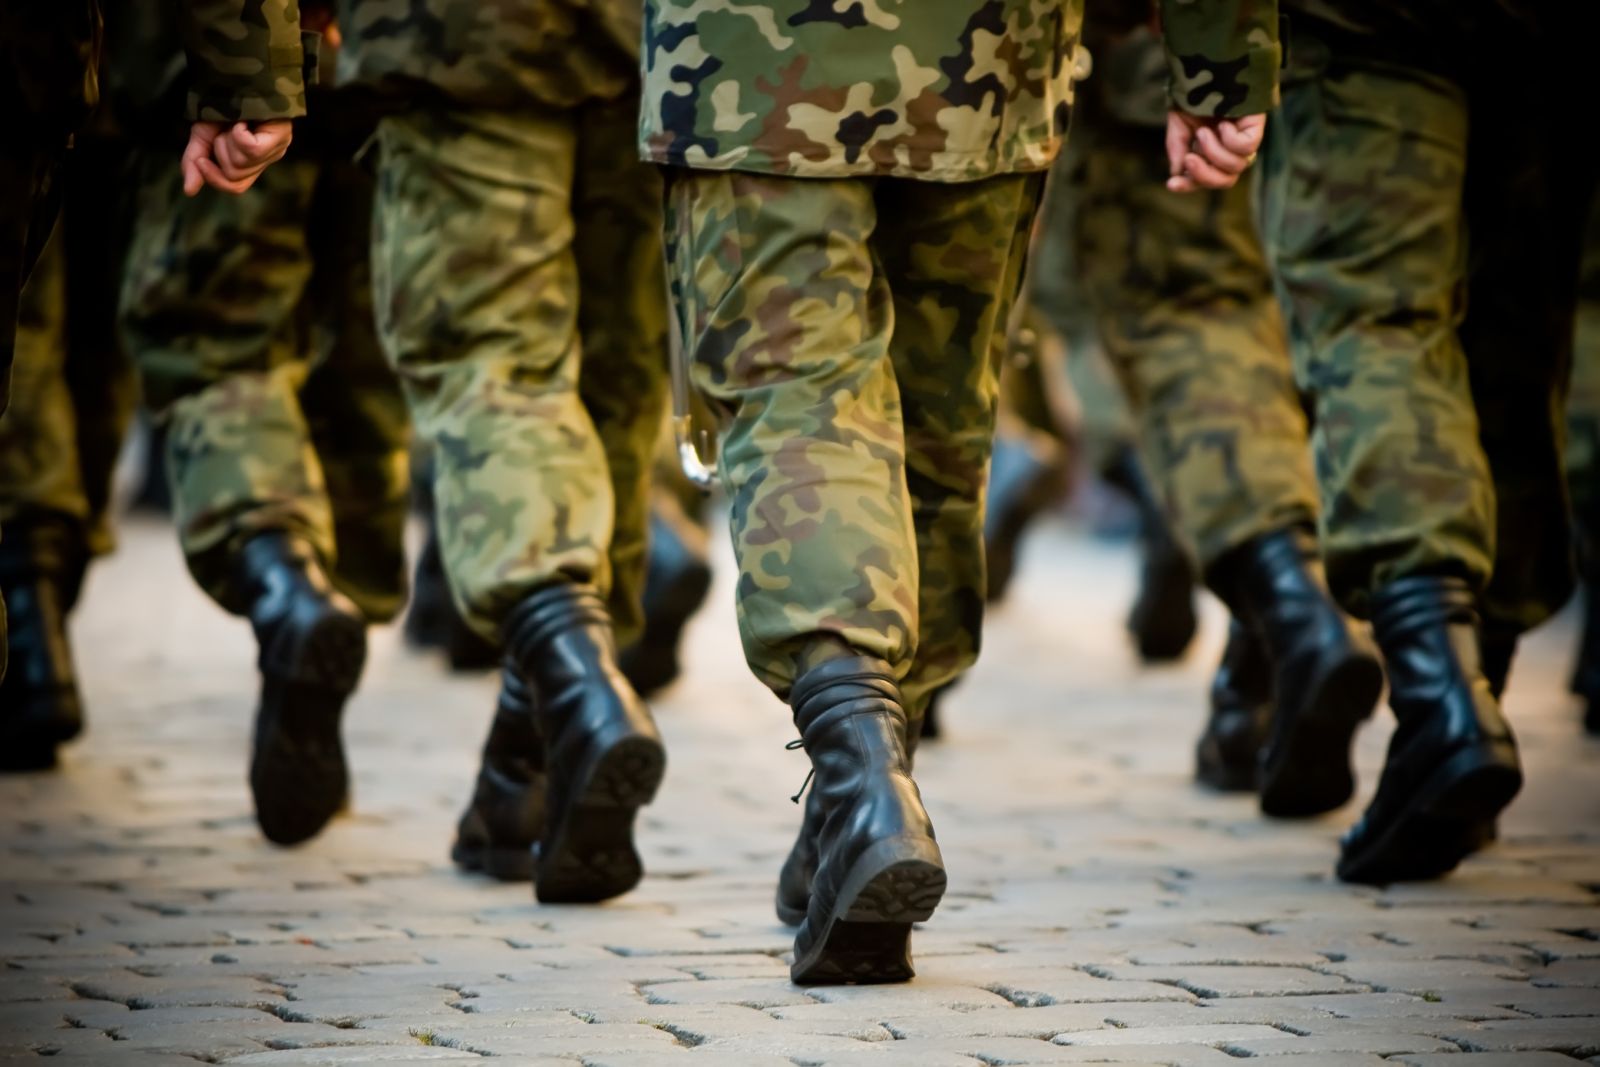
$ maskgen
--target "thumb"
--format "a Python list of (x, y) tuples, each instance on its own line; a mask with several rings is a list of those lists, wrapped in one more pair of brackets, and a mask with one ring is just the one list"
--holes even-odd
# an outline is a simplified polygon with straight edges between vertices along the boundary
[(1183, 115), (1172, 110), (1168, 115), (1165, 139), (1165, 146), (1169, 164), (1169, 175), (1176, 176), (1183, 174), (1186, 159), (1192, 140), (1192, 130)]

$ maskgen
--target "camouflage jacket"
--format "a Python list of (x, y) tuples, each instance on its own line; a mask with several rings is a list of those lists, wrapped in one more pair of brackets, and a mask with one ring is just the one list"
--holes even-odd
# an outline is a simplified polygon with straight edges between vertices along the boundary
[(433, 97), (469, 107), (512, 109), (531, 106), (569, 108), (590, 99), (613, 99), (637, 87), (641, 0), (338, 0), (342, 47), (338, 64), (338, 84), (360, 86), (401, 98)]
[[(696, 168), (749, 170), (798, 176), (893, 175), (939, 181), (963, 181), (1049, 166), (1067, 130), (1083, 0), (646, 0), (640, 152), (648, 161)], [(1267, 111), (1276, 101), (1278, 62), (1276, 0), (1162, 0), (1176, 105), (1202, 115), (1237, 115)]]
[[(190, 120), (249, 121), (296, 117), (305, 113), (305, 58), (296, 0), (179, 0), (184, 45), (189, 64), (188, 112)], [(148, 3), (152, 0), (121, 0), (125, 3)]]

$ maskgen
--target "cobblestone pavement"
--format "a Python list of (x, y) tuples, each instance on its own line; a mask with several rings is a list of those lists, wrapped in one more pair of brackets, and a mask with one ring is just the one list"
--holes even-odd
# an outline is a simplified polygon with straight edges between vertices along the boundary
[[(1531, 775), (1496, 848), (1442, 883), (1385, 890), (1344, 887), (1330, 877), (1336, 837), (1359, 809), (1301, 825), (1261, 821), (1249, 801), (1200, 793), (1187, 780), (1204, 685), (1223, 630), (1214, 609), (1186, 667), (1138, 671), (1119, 627), (1134, 571), (1127, 552), (1053, 529), (1034, 539), (1012, 602), (994, 616), (984, 663), (948, 704), (948, 740), (925, 750), (918, 769), (953, 877), (945, 905), (914, 941), (920, 977), (910, 986), (798, 989), (785, 980), (789, 936), (770, 913), (774, 876), (799, 816), (787, 799), (805, 775), (783, 710), (748, 678), (738, 656), (727, 584), (691, 634), (690, 676), (658, 704), (673, 760), (662, 796), (641, 821), (648, 876), (638, 891), (605, 907), (537, 907), (527, 889), (455, 874), (444, 857), (492, 702), (490, 680), (450, 678), (382, 633), (346, 725), (356, 782), (351, 812), (311, 846), (285, 852), (262, 843), (253, 825), (243, 773), (254, 684), (248, 627), (207, 605), (185, 577), (169, 532), (135, 522), (120, 554), (96, 572), (75, 630), (93, 726), (60, 773), (0, 780), (0, 1057), (44, 1055), (85, 1063), (252, 1065), (504, 1061), (570, 1067), (759, 1067), (789, 1065), (958, 1067), (1099, 1062), (1206, 1065), (1297, 1054), (1324, 1065), (1552, 1065), (1600, 1060), (1600, 743), (1583, 739), (1563, 685), (1572, 636), (1569, 620), (1530, 643), (1509, 697)], [(1359, 741), (1363, 782), (1370, 790), (1389, 727), (1382, 715)]]

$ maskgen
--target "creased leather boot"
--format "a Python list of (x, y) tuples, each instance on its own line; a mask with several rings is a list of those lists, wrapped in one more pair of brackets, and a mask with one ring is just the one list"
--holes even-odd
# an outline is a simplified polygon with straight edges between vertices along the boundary
[(340, 733), (343, 708), (359, 682), (366, 656), (366, 623), (352, 603), (332, 587), (310, 546), (285, 532), (259, 534), (245, 543), (237, 560), (236, 583), (258, 642), (262, 688), (255, 726), (250, 778), (258, 822), (266, 838), (280, 845), (294, 845), (315, 836), (347, 802), (348, 774)]
[(795, 682), (789, 701), (813, 770), (812, 791), (821, 824), (817, 839), (818, 860), (805, 917), (796, 936), (791, 978), (797, 983), (895, 982), (913, 977), (909, 941), (911, 924), (929, 919), (947, 887), (940, 849), (911, 774), (905, 745), (906, 717), (895, 681), (886, 663), (867, 657), (843, 657), (811, 669)]
[(1243, 624), (1236, 619), (1230, 623), (1229, 638), (1210, 689), (1210, 717), (1196, 751), (1197, 780), (1219, 791), (1246, 792), (1256, 789), (1259, 758), (1270, 724), (1272, 704), (1272, 672), (1264, 650)]
[(1398, 721), (1375, 798), (1360, 821), (1345, 835), (1337, 874), (1346, 881), (1377, 884), (1434, 878), (1447, 873), (1492, 838), (1494, 820), (1521, 788), (1522, 776), (1515, 741), (1481, 670), (1477, 616), (1470, 588), (1460, 579), (1420, 576), (1394, 581), (1374, 598), (1374, 628), (1390, 673), (1390, 702)]
[(1268, 815), (1290, 817), (1315, 815), (1335, 809), (1347, 802), (1355, 790), (1350, 760), (1351, 741), (1358, 726), (1370, 716), (1383, 687), (1382, 668), (1368, 641), (1356, 633), (1327, 591), (1313, 536), (1308, 531), (1293, 528), (1264, 535), (1228, 553), (1213, 570), (1210, 582), (1264, 648), (1273, 670), (1274, 707), (1270, 735), (1262, 752), (1259, 776), (1261, 810)]
[(0, 772), (50, 769), (56, 764), (57, 747), (82, 733), (83, 711), (67, 627), (87, 562), (87, 553), (69, 523), (43, 522), (8, 526), (0, 543), (0, 585), (9, 615), (6, 637), (9, 665), (0, 684)]
[(587, 903), (608, 899), (632, 889), (642, 877), (642, 867), (632, 839), (636, 810), (652, 800), (665, 772), (665, 750), (649, 710), (619, 671), (610, 619), (602, 599), (591, 586), (560, 582), (538, 589), (513, 611), (504, 624), (507, 652), (536, 695), (536, 725), (545, 742), (547, 786), (546, 823), (535, 868), (537, 899), (547, 903)]
[(460, 820), (451, 854), (454, 862), (466, 870), (481, 871), (501, 881), (529, 881), (533, 878), (536, 844), (544, 832), (546, 783), (543, 744), (535, 726), (535, 696), (515, 667), (508, 663), (502, 668), (502, 682), (495, 713), (485, 744), (472, 800)]

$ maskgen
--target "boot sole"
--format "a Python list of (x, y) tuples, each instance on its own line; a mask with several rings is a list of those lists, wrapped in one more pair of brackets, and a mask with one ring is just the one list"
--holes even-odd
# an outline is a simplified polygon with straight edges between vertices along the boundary
[(1260, 809), (1267, 816), (1287, 818), (1311, 817), (1343, 807), (1355, 792), (1355, 779), (1349, 758), (1355, 731), (1371, 716), (1381, 694), (1384, 678), (1379, 660), (1367, 652), (1355, 651), (1324, 671), (1313, 685), (1313, 694), (1304, 709), (1287, 725), (1286, 734), (1273, 745), (1260, 770)]
[(587, 769), (574, 778), (575, 798), (558, 824), (551, 827), (541, 848), (535, 882), (536, 898), (543, 903), (594, 903), (615, 897), (634, 888), (642, 877), (642, 865), (633, 841), (633, 826), (638, 809), (652, 801), (664, 776), (666, 759), (664, 746), (655, 738), (630, 734), (604, 748)]
[(1255, 765), (1243, 766), (1210, 759), (1202, 755), (1197, 755), (1196, 768), (1196, 780), (1205, 787), (1218, 792), (1229, 793), (1243, 793), (1256, 791), (1259, 771)]
[(909, 842), (895, 838), (873, 846), (854, 864), (809, 951), (794, 960), (790, 979), (797, 984), (870, 984), (908, 981), (915, 975), (910, 954), (911, 925), (929, 920), (946, 891), (947, 877), (937, 845), (931, 840)]
[(278, 845), (296, 845), (316, 836), (343, 807), (348, 796), (348, 770), (340, 741), (332, 760), (307, 760), (306, 750), (315, 750), (329, 728), (337, 739), (344, 706), (358, 683), (366, 658), (365, 624), (344, 614), (329, 613), (301, 634), (288, 634), (263, 665), (263, 701), (269, 688), (280, 687), (282, 704), (293, 707), (293, 715), (279, 715), (274, 735), (253, 750), (250, 777), (258, 823), (265, 837)]
[(1503, 745), (1478, 745), (1455, 754), (1429, 776), (1399, 816), (1368, 845), (1345, 848), (1336, 871), (1342, 881), (1378, 885), (1437, 878), (1455, 869), (1462, 860), (1495, 840), (1495, 820), (1517, 794), (1524, 780), (1513, 748)]
[(483, 873), (499, 881), (511, 883), (532, 881), (534, 877), (535, 860), (532, 848), (513, 848), (480, 846), (476, 847), (464, 845), (458, 841), (452, 846), (451, 859), (457, 866), (466, 871)]

